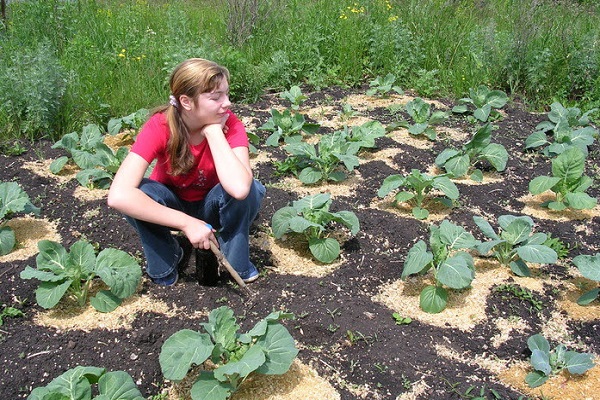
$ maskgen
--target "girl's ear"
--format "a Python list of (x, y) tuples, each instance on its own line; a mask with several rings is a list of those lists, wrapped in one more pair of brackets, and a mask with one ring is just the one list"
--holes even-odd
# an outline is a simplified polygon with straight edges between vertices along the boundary
[(186, 95), (181, 95), (179, 98), (179, 102), (183, 108), (187, 111), (189, 111), (192, 109), (193, 103), (192, 99)]

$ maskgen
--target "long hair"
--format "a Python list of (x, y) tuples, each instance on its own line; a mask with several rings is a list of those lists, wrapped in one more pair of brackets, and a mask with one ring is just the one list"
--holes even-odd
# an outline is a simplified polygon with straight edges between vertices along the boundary
[(224, 67), (214, 62), (199, 58), (191, 58), (179, 64), (172, 72), (169, 83), (171, 94), (176, 100), (154, 110), (154, 112), (164, 112), (170, 129), (170, 135), (167, 145), (167, 152), (171, 167), (170, 174), (175, 175), (185, 174), (192, 168), (194, 160), (190, 148), (190, 138), (189, 131), (181, 116), (181, 105), (179, 101), (180, 96), (186, 95), (196, 103), (198, 95), (217, 89), (224, 80), (229, 80), (229, 71)]

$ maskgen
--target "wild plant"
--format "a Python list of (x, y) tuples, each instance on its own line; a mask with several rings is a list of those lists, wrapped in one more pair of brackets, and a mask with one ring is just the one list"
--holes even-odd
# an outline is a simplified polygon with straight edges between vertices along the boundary
[(137, 261), (130, 255), (120, 250), (109, 248), (102, 250), (97, 256), (93, 246), (84, 240), (80, 240), (73, 244), (68, 251), (59, 243), (47, 240), (38, 241), (39, 253), (36, 258), (36, 269), (28, 266), (19, 274), (22, 279), (36, 279), (41, 282), (35, 292), (37, 302), (41, 307), (48, 309), (57, 305), (62, 298), (66, 296), (75, 300), (78, 306), (83, 307), (88, 299), (94, 280), (99, 279), (110, 288), (101, 291), (89, 299), (92, 306), (100, 312), (109, 312), (115, 309), (127, 298), (134, 294), (141, 279), (141, 269)]
[(527, 374), (525, 381), (531, 388), (539, 387), (548, 380), (551, 376), (559, 374), (563, 369), (567, 369), (569, 373), (576, 375), (580, 375), (584, 373), (595, 365), (592, 359), (592, 355), (588, 353), (580, 353), (575, 351), (567, 350), (566, 345), (560, 344), (552, 350), (547, 339), (540, 334), (532, 335), (527, 341), (528, 346), (532, 353), (530, 360), (531, 365), (534, 371)]
[(443, 122), (448, 118), (448, 113), (440, 110), (432, 111), (431, 105), (418, 97), (406, 103), (405, 109), (411, 118), (413, 123), (413, 124), (405, 120), (394, 123), (394, 127), (399, 126), (407, 128), (409, 133), (416, 136), (420, 135), (424, 135), (430, 140), (436, 140), (437, 136), (437, 133), (434, 126)]
[(7, 223), (16, 213), (39, 214), (40, 209), (32, 204), (28, 195), (17, 182), (2, 182), (0, 185), (0, 256), (8, 254), (13, 250), (16, 244), (16, 238), (13, 229)]
[(252, 374), (281, 375), (287, 372), (298, 353), (294, 340), (285, 327), (279, 322), (285, 319), (294, 318), (293, 314), (280, 311), (273, 312), (258, 322), (248, 333), (238, 333), (239, 328), (233, 310), (225, 306), (211, 310), (207, 323), (201, 323), (206, 333), (202, 333), (189, 329), (180, 330), (169, 337), (161, 347), (159, 361), (164, 378), (177, 382), (183, 380), (194, 365), (200, 365), (209, 360), (216, 366), (213, 370), (203, 370), (191, 388), (190, 395), (193, 400), (225, 400), (238, 390), (241, 384)]
[(20, 310), (14, 307), (9, 306), (5, 306), (3, 305), (1, 310), (0, 313), (0, 325), (1, 327), (4, 323), (4, 318), (12, 318), (23, 317), (25, 314)]
[(298, 110), (303, 102), (307, 100), (307, 96), (304, 95), (301, 90), (299, 86), (292, 86), (289, 90), (283, 91), (280, 95), (281, 98), (290, 101), (292, 110)]
[(304, 197), (294, 202), (289, 206), (283, 207), (274, 213), (272, 219), (272, 230), (276, 239), (280, 239), (287, 233), (303, 236), (306, 240), (311, 254), (319, 261), (323, 263), (331, 263), (340, 255), (340, 244), (337, 239), (329, 236), (334, 229), (333, 224), (337, 223), (349, 229), (353, 236), (360, 230), (359, 220), (352, 211), (343, 211), (333, 212), (329, 210), (332, 202), (330, 194), (322, 193)]
[(469, 90), (470, 97), (460, 98), (456, 106), (452, 108), (452, 112), (458, 114), (465, 114), (469, 117), (474, 118), (473, 121), (487, 122), (489, 120), (497, 120), (502, 116), (497, 110), (505, 106), (508, 100), (507, 94), (500, 90), (491, 90), (484, 85), (481, 85), (475, 89), (471, 88)]
[(548, 237), (545, 233), (533, 233), (534, 221), (528, 216), (503, 215), (498, 217), (499, 232), (496, 232), (489, 222), (480, 216), (474, 216), (473, 220), (485, 236), (491, 240), (477, 244), (477, 251), (486, 257), (491, 251), (491, 256), (497, 259), (501, 265), (510, 267), (511, 271), (519, 276), (531, 276), (531, 271), (526, 263), (547, 264), (557, 263), (557, 254), (552, 248), (545, 244)]
[[(94, 397), (95, 400), (109, 399), (130, 400), (145, 400), (132, 378), (126, 371), (114, 371), (108, 372), (103, 368), (87, 366), (79, 366), (70, 369), (54, 379), (46, 386), (35, 388), (27, 398), (27, 400), (73, 399), (92, 399), (92, 391), (97, 392), (98, 396)], [(94, 384), (97, 384), (97, 388), (92, 389)]]
[(257, 129), (272, 132), (266, 141), (267, 146), (277, 147), (282, 139), (287, 144), (302, 141), (302, 133), (310, 134), (314, 134), (321, 125), (307, 122), (303, 114), (291, 111), (290, 109), (286, 109), (281, 112), (275, 109), (271, 109), (271, 118)]
[(529, 184), (529, 192), (534, 195), (540, 194), (549, 190), (555, 193), (555, 199), (544, 202), (541, 205), (555, 211), (561, 211), (569, 208), (578, 210), (595, 208), (598, 199), (592, 197), (585, 192), (593, 183), (592, 178), (584, 175), (586, 155), (577, 147), (570, 147), (553, 159), (551, 168), (552, 176), (538, 176), (531, 180)]
[[(400, 191), (395, 194), (394, 199), (394, 204), (405, 203), (412, 205), (412, 213), (416, 219), (426, 219), (429, 215), (428, 208), (432, 202), (439, 202), (448, 207), (452, 207), (454, 200), (458, 199), (459, 195), (458, 187), (450, 180), (447, 174), (441, 175), (430, 175), (422, 172), (416, 169), (412, 169), (410, 174), (403, 176), (399, 174), (391, 175), (385, 178), (377, 193), (380, 198), (383, 198), (391, 192), (395, 191), (400, 188), (405, 188), (406, 190)], [(435, 190), (440, 192), (445, 196), (432, 196)]]
[(125, 146), (121, 147), (115, 152), (103, 142), (104, 136), (99, 126), (94, 124), (89, 124), (83, 128), (81, 134), (74, 132), (65, 135), (51, 147), (54, 148), (65, 149), (71, 156), (62, 156), (53, 161), (50, 165), (50, 171), (55, 174), (59, 174), (71, 159), (81, 170), (76, 175), (76, 179), (82, 186), (91, 188), (96, 187), (103, 189), (107, 189), (110, 185), (115, 174), (130, 150)]
[(491, 143), (492, 125), (487, 123), (477, 130), (470, 141), (465, 144), (459, 149), (448, 148), (443, 150), (435, 159), (435, 164), (446, 171), (452, 177), (457, 178), (469, 175), (472, 180), (479, 182), (483, 181), (483, 172), (475, 166), (481, 162), (486, 161), (497, 171), (503, 171), (506, 167), (508, 159), (508, 153), (503, 145), (496, 143)]
[(448, 299), (448, 288), (458, 290), (468, 288), (475, 277), (475, 272), (473, 258), (466, 250), (474, 250), (479, 243), (474, 236), (463, 228), (445, 220), (438, 226), (430, 225), (429, 251), (425, 241), (420, 240), (409, 250), (405, 260), (401, 278), (405, 279), (411, 275), (417, 274), (422, 275), (432, 270), (435, 283), (424, 288), (420, 295), (420, 308), (429, 313), (438, 313), (446, 308)]
[[(579, 271), (585, 278), (598, 282), (600, 282), (600, 253), (596, 253), (595, 255), (581, 255), (574, 257), (572, 261)], [(588, 291), (579, 297), (577, 301), (578, 305), (587, 305), (599, 298), (600, 292), (600, 287), (597, 287)]]
[(566, 108), (560, 102), (554, 102), (551, 106), (551, 110), (548, 114), (548, 120), (542, 122), (537, 125), (534, 132), (526, 138), (525, 145), (526, 149), (543, 147), (543, 153), (547, 156), (553, 157), (563, 152), (568, 148), (573, 146), (578, 148), (587, 156), (588, 152), (588, 148), (594, 141), (596, 136), (598, 136), (598, 130), (591, 126), (590, 117), (597, 109), (592, 109), (583, 114), (579, 108), (575, 107)]
[(372, 96), (388, 97), (391, 92), (394, 92), (401, 95), (405, 93), (400, 87), (395, 85), (396, 78), (393, 74), (389, 73), (384, 77), (378, 76), (373, 80), (369, 84), (370, 88), (366, 92), (367, 95)]

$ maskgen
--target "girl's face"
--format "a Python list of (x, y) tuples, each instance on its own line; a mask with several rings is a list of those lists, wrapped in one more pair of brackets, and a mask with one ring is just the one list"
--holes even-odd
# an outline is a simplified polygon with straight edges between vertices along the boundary
[(214, 123), (220, 123), (223, 119), (231, 105), (229, 98), (229, 83), (224, 79), (221, 83), (218, 88), (210, 92), (202, 93), (199, 95), (195, 102), (193, 102), (190, 111), (190, 117), (195, 120), (197, 126), (202, 126)]

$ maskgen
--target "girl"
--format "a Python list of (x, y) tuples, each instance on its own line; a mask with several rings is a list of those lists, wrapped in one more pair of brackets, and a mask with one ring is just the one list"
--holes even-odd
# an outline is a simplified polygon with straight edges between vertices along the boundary
[[(195, 58), (184, 61), (176, 67), (170, 78), (170, 103), (156, 109), (141, 130), (129, 153), (116, 174), (108, 195), (108, 205), (125, 214), (140, 236), (147, 262), (146, 271), (154, 283), (169, 286), (175, 284), (178, 278), (178, 266), (185, 258), (183, 249), (172, 234), (171, 230), (179, 230), (185, 235), (194, 248), (209, 249), (211, 241), (220, 246), (224, 255), (245, 282), (251, 282), (258, 278), (258, 271), (249, 259), (249, 227), (256, 216), (265, 193), (265, 187), (253, 177), (249, 160), (248, 139), (243, 125), (229, 109), (229, 73), (227, 69), (211, 61)], [(156, 163), (149, 178), (143, 177), (154, 159)]]

